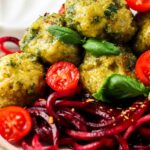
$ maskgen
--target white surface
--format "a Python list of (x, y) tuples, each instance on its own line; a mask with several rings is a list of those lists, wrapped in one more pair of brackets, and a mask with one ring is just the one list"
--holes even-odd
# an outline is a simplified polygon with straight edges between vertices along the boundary
[(10, 144), (0, 136), (0, 146), (3, 148), (0, 148), (0, 150), (22, 150), (19, 148), (17, 148)]
[[(65, 0), (0, 0), (0, 37), (3, 36), (15, 36), (21, 38), (27, 27), (37, 18), (41, 15), (42, 15), (46, 12), (52, 13), (53, 12), (57, 12), (61, 6), (62, 2), (63, 4)], [(5, 143), (1, 138), (0, 141), (0, 147), (5, 147)], [(12, 146), (8, 148), (5, 149), (9, 150), (13, 150)], [(0, 150), (5, 150), (1, 148), (0, 148)]]
[(42, 15), (46, 12), (50, 12), (50, 13), (58, 11), (61, 5), (65, 0), (0, 0), (0, 36), (4, 36), (9, 35), (14, 36), (21, 37), (26, 28), (37, 18), (41, 15)]

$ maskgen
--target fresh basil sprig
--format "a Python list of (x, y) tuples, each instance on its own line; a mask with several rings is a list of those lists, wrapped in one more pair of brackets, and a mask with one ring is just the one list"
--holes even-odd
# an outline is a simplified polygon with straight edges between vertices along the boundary
[(81, 37), (79, 33), (69, 28), (65, 27), (57, 26), (58, 25), (53, 25), (48, 27), (48, 31), (54, 36), (58, 38), (59, 40), (65, 42), (63, 43), (72, 44), (81, 44), (87, 52), (89, 52), (93, 55), (97, 56), (108, 55), (117, 55), (121, 52), (120, 51), (119, 47), (115, 46), (114, 44), (104, 40), (90, 39), (87, 40), (87, 39)]
[(83, 46), (85, 49), (87, 51), (93, 55), (97, 56), (108, 55), (118, 55), (120, 54), (120, 50), (119, 47), (115, 46), (114, 44), (104, 40), (90, 39), (89, 38)]
[(124, 75), (114, 74), (109, 77), (108, 77), (102, 87), (94, 94), (92, 95), (98, 100), (100, 100), (106, 102), (113, 102), (113, 100), (122, 100), (132, 98), (134, 98), (138, 96), (148, 96), (150, 90), (142, 84), (142, 83), (135, 79), (133, 79), (129, 77)]
[(80, 44), (82, 43), (82, 39), (79, 33), (69, 28), (65, 27), (57, 26), (58, 25), (53, 25), (48, 27), (48, 31), (54, 36), (58, 38), (59, 40), (65, 42), (63, 43), (74, 44)]

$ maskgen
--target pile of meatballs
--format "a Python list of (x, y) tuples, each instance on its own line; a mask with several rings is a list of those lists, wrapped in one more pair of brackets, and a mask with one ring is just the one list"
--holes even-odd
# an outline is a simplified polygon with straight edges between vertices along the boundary
[[(50, 14), (46, 13), (44, 16), (40, 16), (27, 30), (20, 43), (20, 49), (24, 52), (20, 53), (17, 53), (5, 56), (0, 59), (0, 107), (4, 107), (10, 105), (18, 105), (22, 106), (31, 105), (36, 100), (44, 95), (46, 89), (45, 76), (46, 68), (47, 68), (54, 63), (61, 61), (67, 61), (73, 63), (79, 68), (80, 74), (80, 81), (82, 84), (85, 91), (91, 94), (95, 93), (100, 87), (108, 76), (115, 73), (129, 76), (135, 79), (135, 74), (134, 69), (136, 60), (139, 54), (150, 48), (150, 12), (143, 13), (134, 15), (128, 7), (125, 0), (66, 0), (65, 5), (65, 13), (63, 14), (56, 13)], [(116, 44), (121, 50), (121, 54), (114, 56), (101, 56), (97, 57), (87, 52), (79, 45), (68, 44), (64, 43), (48, 32), (47, 28), (52, 25), (68, 27), (78, 32), (86, 38), (91, 38), (104, 39)]]

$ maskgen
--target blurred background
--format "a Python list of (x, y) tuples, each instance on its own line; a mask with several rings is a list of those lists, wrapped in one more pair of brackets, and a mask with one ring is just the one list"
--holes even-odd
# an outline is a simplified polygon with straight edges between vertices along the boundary
[(65, 0), (0, 0), (0, 36), (15, 36), (19, 38), (21, 38), (27, 27), (31, 25), (33, 21), (37, 19), (40, 15), (42, 15), (47, 12), (51, 13), (53, 12), (57, 12), (61, 6), (62, 2), (63, 4)]

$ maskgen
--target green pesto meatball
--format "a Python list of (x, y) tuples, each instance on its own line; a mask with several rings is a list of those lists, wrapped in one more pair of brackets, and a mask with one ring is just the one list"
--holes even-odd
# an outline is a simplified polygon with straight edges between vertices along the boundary
[(134, 45), (134, 50), (139, 53), (143, 53), (142, 52), (150, 49), (150, 12), (145, 12), (147, 13), (142, 13), (137, 15), (136, 17), (139, 28), (139, 32), (137, 34)]
[(120, 55), (116, 56), (104, 56), (96, 57), (90, 54), (91, 53), (86, 53), (85, 56), (84, 60), (80, 67), (80, 73), (81, 83), (82, 83), (84, 88), (90, 93), (92, 94), (96, 92), (102, 86), (105, 81), (106, 78), (115, 73), (118, 74), (127, 75), (133, 77), (135, 76), (134, 72), (134, 68), (136, 60), (135, 56), (132, 53), (123, 51)]
[[(115, 3), (118, 8), (118, 10), (116, 12), (111, 14), (108, 20), (107, 25), (105, 30), (109, 37), (117, 42), (124, 43), (124, 42), (128, 42), (135, 34), (137, 30), (136, 24), (134, 20), (133, 14), (131, 12), (127, 7), (126, 5), (126, 1), (124, 0), (113, 0), (114, 2), (116, 1), (116, 3)], [(112, 5), (109, 9), (110, 9), (114, 10), (113, 9)]]
[(112, 38), (119, 42), (126, 42), (131, 39), (131, 37), (135, 34), (136, 28), (133, 22), (133, 16), (131, 12), (127, 7), (125, 0), (85, 0), (66, 0), (65, 7), (65, 16), (67, 24), (67, 26), (75, 29), (85, 36), (88, 37), (99, 37), (103, 38), (107, 36)]
[(0, 59), (0, 108), (3, 107), (7, 106), (16, 105), (23, 106), (32, 104), (38, 98), (43, 95), (45, 88), (44, 69), (42, 65), (37, 62), (37, 58), (36, 57), (29, 54), (21, 53), (16, 53), (9, 55), (5, 56)]
[(52, 64), (59, 61), (68, 61), (73, 63), (77, 66), (80, 62), (80, 58), (79, 51), (80, 51), (78, 47), (70, 44), (66, 44), (60, 41), (55, 37), (47, 31), (48, 27), (51, 25), (56, 25), (63, 26), (64, 24), (64, 20), (62, 15), (58, 14), (46, 14), (46, 15), (39, 17), (32, 25), (27, 31), (23, 37), (23, 38), (20, 43), (20, 46), (23, 51), (27, 53), (30, 53), (37, 56), (42, 60), (47, 63)]

